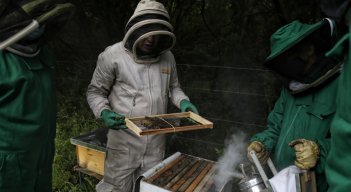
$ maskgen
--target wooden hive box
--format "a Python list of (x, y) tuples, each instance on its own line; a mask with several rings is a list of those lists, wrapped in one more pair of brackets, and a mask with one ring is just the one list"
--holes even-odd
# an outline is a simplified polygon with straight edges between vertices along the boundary
[[(176, 113), (166, 114), (154, 115), (138, 117), (126, 118), (125, 121), (127, 127), (140, 136), (145, 135), (152, 135), (177, 132), (188, 131), (203, 129), (209, 129), (213, 128), (213, 123), (204, 118), (199, 115), (192, 112), (185, 112), (181, 113)], [(149, 128), (153, 126), (158, 128)], [(151, 124), (150, 126), (147, 124)]]
[(170, 156), (152, 168), (143, 173), (137, 180), (136, 186), (138, 186), (141, 192), (172, 192), (176, 191), (191, 192), (211, 192), (215, 191), (222, 192), (231, 192), (233, 182), (229, 181), (222, 186), (215, 186), (216, 169), (215, 162), (206, 159), (185, 154), (177, 152)]
[(76, 150), (77, 164), (74, 169), (76, 170), (95, 177), (101, 179), (104, 174), (104, 165), (105, 155), (106, 143), (107, 139), (106, 136), (108, 129), (100, 129), (93, 132), (75, 137), (70, 139), (71, 143), (76, 146)]

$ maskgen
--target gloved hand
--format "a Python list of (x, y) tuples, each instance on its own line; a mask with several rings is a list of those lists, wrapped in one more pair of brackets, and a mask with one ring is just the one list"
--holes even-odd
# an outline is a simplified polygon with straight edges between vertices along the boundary
[(267, 151), (262, 143), (258, 141), (252, 141), (249, 145), (247, 149), (247, 156), (250, 161), (253, 162), (253, 159), (251, 158), (250, 151), (255, 151), (258, 159), (261, 163), (261, 164), (265, 164), (270, 155), (269, 151)]
[(319, 146), (313, 141), (308, 140), (304, 139), (298, 139), (289, 143), (289, 147), (294, 147), (296, 156), (295, 165), (300, 168), (303, 169), (309, 169), (315, 167), (316, 164), (320, 154)]
[(124, 116), (112, 111), (108, 110), (109, 109), (104, 109), (101, 113), (101, 118), (104, 122), (105, 124), (108, 128), (118, 130), (123, 129), (127, 129), (126, 125), (125, 124), (125, 118)]
[(183, 99), (182, 101), (181, 99), (180, 106), (181, 112), (191, 111), (197, 114), (199, 114), (199, 113), (196, 107), (189, 101), (185, 99)]

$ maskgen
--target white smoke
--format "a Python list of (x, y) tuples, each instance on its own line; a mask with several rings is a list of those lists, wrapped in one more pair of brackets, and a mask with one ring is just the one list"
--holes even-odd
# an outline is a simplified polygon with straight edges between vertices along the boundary
[(216, 164), (216, 175), (214, 179), (214, 180), (216, 187), (216, 191), (219, 191), (226, 183), (234, 178), (242, 178), (244, 177), (242, 173), (238, 171), (237, 170), (238, 167), (241, 162), (242, 164), (245, 159), (242, 154), (246, 154), (246, 149), (245, 134), (241, 132), (239, 133), (231, 136), (229, 140), (225, 142), (226, 146), (223, 155), (221, 156)]

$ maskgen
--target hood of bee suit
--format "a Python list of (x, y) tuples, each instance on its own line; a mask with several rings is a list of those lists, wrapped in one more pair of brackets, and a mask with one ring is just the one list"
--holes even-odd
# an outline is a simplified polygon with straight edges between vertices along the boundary
[[(173, 33), (173, 28), (169, 21), (169, 15), (163, 4), (160, 3), (154, 0), (141, 0), (135, 9), (134, 13), (127, 23), (125, 29), (125, 35), (123, 41), (124, 46), (132, 56), (134, 61), (138, 63), (148, 64), (157, 62), (162, 54), (171, 49), (175, 45), (176, 39)], [(138, 44), (142, 41), (149, 36), (159, 36), (158, 41), (151, 53), (145, 53), (138, 48)]]
[(74, 5), (70, 3), (55, 4), (53, 0), (4, 0), (0, 2), (0, 45), (7, 44), (5, 43), (11, 41), (8, 46), (0, 46), (1, 47), (5, 47), (6, 50), (25, 57), (32, 57), (39, 53), (41, 46), (46, 43), (54, 37), (73, 14), (74, 10)]
[(306, 41), (313, 41), (314, 46), (318, 46), (320, 50), (319, 52), (327, 52), (324, 50), (330, 50), (334, 45), (336, 36), (335, 21), (328, 18), (326, 18), (315, 24), (305, 24), (298, 21), (294, 21), (278, 29), (271, 37), (271, 53), (266, 59), (264, 64), (269, 68), (276, 72), (290, 81), (289, 86), (290, 92), (293, 94), (298, 94), (316, 87), (320, 87), (328, 80), (339, 74), (341, 67), (341, 63), (339, 59), (335, 57), (328, 57), (322, 56), (318, 57), (313, 65), (308, 67), (306, 62), (304, 62), (296, 56), (290, 59), (287, 53), (299, 51), (296, 47), (300, 43)]

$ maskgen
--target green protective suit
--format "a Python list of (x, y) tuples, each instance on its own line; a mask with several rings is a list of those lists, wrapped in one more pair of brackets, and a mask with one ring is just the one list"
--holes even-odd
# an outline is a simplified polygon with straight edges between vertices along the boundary
[(253, 136), (250, 141), (259, 141), (263, 143), (266, 149), (272, 152), (273, 161), (278, 170), (282, 170), (284, 168), (294, 164), (295, 157), (295, 153), (294, 149), (288, 146), (288, 143), (296, 139), (304, 138), (308, 140), (314, 141), (319, 145), (321, 154), (316, 167), (318, 191), (327, 191), (327, 186), (324, 171), (324, 167), (326, 162), (326, 158), (328, 154), (330, 146), (330, 126), (335, 110), (335, 99), (336, 95), (338, 78), (334, 78), (329, 83), (325, 85), (319, 90), (307, 95), (297, 97), (290, 94), (288, 90), (284, 88), (281, 93), (280, 97), (277, 101), (273, 110), (268, 117), (268, 126), (266, 130)]
[(34, 57), (30, 58), (21, 57), (7, 51), (0, 51), (0, 191), (9, 192), (42, 192), (51, 191), (52, 169), (52, 165), (54, 153), (54, 148), (56, 108), (55, 87), (53, 83), (54, 74), (53, 61), (46, 50), (42, 50), (39, 54)]
[[(332, 136), (331, 145), (331, 150), (328, 157), (327, 161), (326, 172), (329, 185), (330, 185), (329, 192), (345, 192), (351, 190), (351, 165), (350, 167), (351, 159), (351, 57), (351, 50), (350, 46), (351, 40), (351, 20), (349, 24), (350, 29), (349, 30), (350, 32), (343, 37), (329, 54), (339, 55), (343, 54), (346, 55), (346, 59), (339, 83), (339, 86), (337, 96), (337, 107), (336, 114), (331, 126), (331, 132)], [(350, 18), (350, 9), (348, 15)]]

